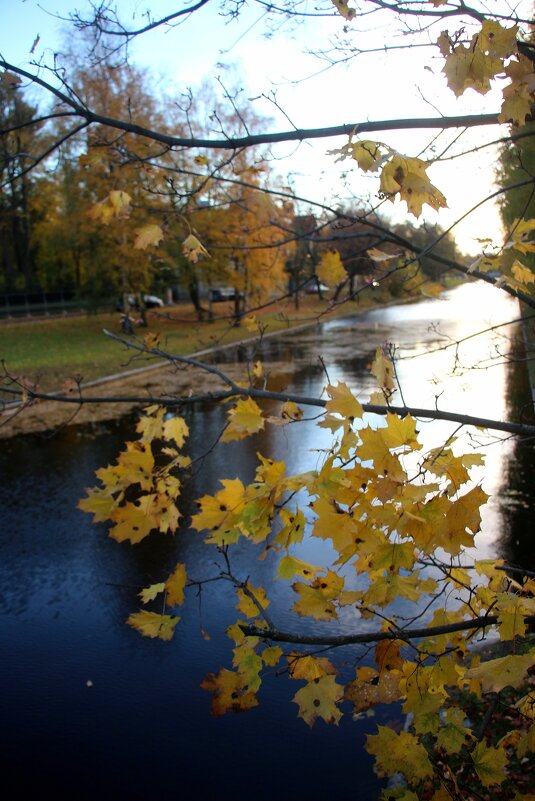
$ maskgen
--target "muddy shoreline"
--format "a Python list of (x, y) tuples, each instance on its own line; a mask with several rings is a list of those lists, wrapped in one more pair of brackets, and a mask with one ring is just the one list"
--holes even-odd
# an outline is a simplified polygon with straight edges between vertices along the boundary
[[(119, 376), (112, 380), (81, 388), (83, 398), (103, 398), (102, 402), (85, 403), (78, 402), (79, 392), (75, 387), (69, 394), (73, 402), (34, 400), (26, 405), (21, 404), (0, 414), (0, 439), (7, 439), (22, 434), (35, 434), (47, 432), (71, 424), (77, 425), (115, 419), (145, 405), (159, 402), (163, 398), (186, 396), (190, 394), (210, 393), (226, 389), (219, 378), (208, 373), (200, 373), (198, 369), (188, 366), (178, 368), (168, 365), (159, 368), (144, 370), (133, 375)], [(244, 380), (244, 364), (229, 363), (225, 365), (225, 372), (234, 380)], [(113, 399), (131, 397), (137, 399), (129, 402)]]

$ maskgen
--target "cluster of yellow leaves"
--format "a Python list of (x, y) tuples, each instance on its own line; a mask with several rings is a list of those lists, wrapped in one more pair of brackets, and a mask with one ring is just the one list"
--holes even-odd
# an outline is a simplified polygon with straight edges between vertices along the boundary
[(516, 290), (533, 293), (533, 286), (529, 286), (535, 283), (535, 275), (530, 267), (521, 260), (522, 255), (535, 253), (535, 242), (532, 238), (535, 231), (535, 218), (521, 218), (514, 221), (505, 241), (495, 253), (488, 254), (484, 253), (476, 259), (469, 267), (469, 272), (484, 272), (497, 271), (502, 273), (496, 282), (497, 286), (505, 284)]
[(131, 197), (128, 193), (120, 190), (112, 190), (105, 199), (94, 205), (88, 210), (88, 214), (89, 218), (108, 226), (114, 219), (122, 219), (127, 218), (130, 212)]
[[(421, 455), (415, 419), (389, 413), (374, 427), (365, 423), (362, 405), (344, 382), (326, 386), (327, 397), (322, 424), (333, 432), (333, 442), (318, 468), (299, 475), (287, 476), (285, 463), (258, 455), (259, 462), (253, 482), (245, 484), (238, 478), (223, 479), (219, 491), (201, 497), (190, 526), (226, 553), (240, 538), (263, 546), (260, 559), (273, 550), (279, 554), (277, 577), (290, 582), (296, 599), (291, 611), (332, 627), (348, 613), (354, 619), (382, 618), (385, 637), (375, 648), (375, 667), (357, 665), (353, 679), (342, 681), (330, 660), (295, 651), (286, 657), (289, 677), (305, 683), (293, 696), (299, 715), (310, 727), (318, 720), (337, 725), (345, 704), (352, 704), (354, 715), (372, 714), (375, 705), (398, 702), (412, 719), (411, 730), (398, 733), (383, 726), (367, 740), (367, 749), (375, 758), (379, 776), (401, 771), (412, 788), (433, 780), (433, 766), (427, 748), (439, 749), (444, 758), (464, 753), (484, 788), (502, 783), (507, 777), (510, 748), (520, 757), (534, 749), (533, 728), (491, 748), (484, 741), (477, 744), (458, 700), (459, 691), (468, 690), (480, 698), (508, 687), (521, 688), (534, 661), (534, 650), (481, 662), (477, 656), (466, 662), (470, 633), (450, 627), (479, 616), (495, 615), (500, 639), (513, 643), (526, 632), (526, 617), (535, 614), (535, 581), (513, 582), (494, 562), (477, 561), (474, 570), (462, 566), (463, 549), (472, 547), (481, 521), (480, 508), (488, 498), (479, 485), (468, 489), (471, 467), (483, 465), (481, 454), (457, 454), (454, 441)], [(165, 419), (164, 411), (152, 406), (138, 424), (139, 441), (128, 444), (116, 464), (97, 472), (101, 483), (79, 506), (102, 520), (112, 520), (111, 537), (136, 543), (154, 529), (175, 532), (179, 520), (175, 502), (181, 485), (169, 471), (189, 464), (180, 452), (189, 431), (181, 418)], [(228, 573), (235, 586), (239, 620), (226, 631), (234, 643), (232, 665), (206, 677), (201, 686), (211, 693), (213, 715), (244, 711), (256, 706), (264, 672), (284, 665), (282, 648), (270, 643), (269, 599), (265, 589), (248, 581), (240, 583)], [(129, 616), (128, 623), (145, 636), (170, 640), (180, 618), (165, 608), (182, 604), (187, 583), (185, 566), (179, 563), (169, 578), (140, 591), (142, 604), (163, 603), (161, 612), (142, 610)], [(426, 636), (406, 654), (402, 620), (397, 619), (390, 604), (403, 598), (405, 605), (444, 596), (459, 600), (428, 614), (428, 625), (446, 628)], [(267, 419), (251, 398), (237, 401), (231, 410), (227, 441), (261, 431)], [(335, 558), (331, 566), (311, 564), (298, 556), (304, 534), (331, 542)], [(371, 368), (384, 399), (394, 388), (393, 365), (380, 348)], [(436, 558), (437, 548), (451, 558), (431, 577), (421, 563)], [(298, 420), (301, 411), (293, 403), (285, 403), (280, 419)], [(533, 717), (533, 702), (527, 694), (519, 703), (524, 715)], [(155, 455), (155, 442), (168, 461), (163, 469)], [(244, 627), (253, 623), (255, 636), (245, 635)], [(519, 225), (519, 239), (532, 230)]]
[(458, 97), (469, 87), (484, 95), (491, 89), (491, 81), (498, 76), (505, 75), (510, 81), (503, 90), (503, 100), (499, 122), (511, 122), (516, 126), (522, 125), (530, 114), (535, 92), (535, 75), (532, 62), (517, 52), (517, 43), (518, 25), (506, 29), (498, 21), (484, 20), (479, 31), (475, 33), (467, 44), (457, 43), (450, 37), (447, 31), (442, 32), (437, 43), (442, 54), (446, 59), (443, 71), (450, 87)]
[(267, 459), (258, 454), (261, 464), (257, 469), (254, 482), (245, 487), (240, 479), (222, 480), (223, 488), (214, 495), (205, 495), (197, 501), (200, 511), (192, 517), (191, 526), (199, 532), (205, 530), (209, 531), (206, 541), (221, 546), (235, 543), (242, 535), (254, 542), (263, 542), (271, 531), (276, 506), (289, 486), (285, 474), (285, 463)]
[[(87, 490), (87, 497), (79, 502), (78, 507), (82, 510), (93, 514), (94, 522), (112, 521), (109, 536), (120, 542), (139, 543), (153, 531), (175, 534), (181, 516), (177, 506), (181, 485), (180, 480), (173, 474), (189, 465), (190, 459), (181, 452), (189, 433), (187, 425), (181, 417), (169, 417), (163, 407), (153, 406), (146, 408), (137, 425), (138, 441), (126, 443), (126, 450), (119, 454), (116, 464), (98, 470), (96, 474), (101, 485)], [(151, 585), (140, 592), (141, 603), (146, 604), (164, 595), (163, 606), (172, 607), (183, 604), (186, 581), (186, 570), (184, 564), (178, 564), (166, 581)], [(127, 623), (146, 637), (170, 640), (181, 617), (147, 610), (142, 610), (129, 616)]]
[(116, 464), (98, 470), (96, 474), (101, 485), (88, 490), (88, 497), (80, 501), (78, 506), (81, 510), (92, 513), (94, 522), (112, 521), (114, 525), (108, 533), (119, 542), (128, 541), (134, 544), (140, 542), (154, 529), (164, 533), (175, 533), (180, 516), (176, 503), (180, 492), (180, 480), (172, 473), (189, 466), (189, 458), (179, 451), (183, 446), (189, 432), (185, 421), (179, 417), (166, 418), (166, 411), (161, 407), (153, 406), (146, 409), (137, 426), (139, 440), (126, 443), (126, 450), (119, 455)]
[[(210, 525), (209, 511), (217, 517), (207, 540), (221, 542), (218, 525), (256, 542), (267, 540), (266, 550), (282, 550), (277, 576), (290, 581), (297, 597), (292, 611), (320, 622), (335, 624), (345, 606), (364, 618), (402, 598), (411, 603), (439, 592), (441, 583), (456, 591), (472, 587), (472, 576), (464, 569), (451, 567), (441, 582), (417, 569), (417, 561), (440, 547), (455, 560), (472, 545), (481, 520), (480, 509), (487, 497), (478, 485), (466, 491), (471, 468), (484, 463), (481, 454), (455, 454), (453, 444), (428, 452), (418, 460), (420, 474), (434, 479), (417, 483), (409, 478), (401, 457), (409, 454), (414, 459), (421, 448), (414, 419), (387, 413), (384, 424), (377, 427), (364, 426), (362, 406), (345, 383), (327, 386), (328, 399), (323, 424), (339, 434), (338, 449), (330, 449), (321, 468), (300, 476), (286, 477), (283, 463), (269, 464), (263, 457), (254, 483), (246, 487), (239, 482), (231, 499), (229, 486), (215, 495), (201, 498), (202, 511), (192, 523), (200, 530)], [(291, 658), (290, 676), (307, 682), (294, 696), (299, 715), (310, 726), (319, 719), (336, 725), (341, 718), (343, 701), (352, 702), (356, 716), (381, 703), (402, 702), (404, 711), (413, 715), (413, 730), (397, 734), (386, 727), (368, 739), (368, 749), (376, 758), (379, 775), (402, 772), (413, 786), (433, 776), (432, 762), (420, 738), (425, 736), (447, 755), (456, 754), (473, 741), (464, 712), (450, 697), (451, 689), (467, 688), (479, 695), (522, 684), (533, 661), (533, 653), (467, 666), (461, 659), (466, 650), (466, 635), (461, 631), (428, 637), (420, 646), (420, 661), (407, 660), (402, 653), (402, 640), (381, 641), (376, 648), (377, 668), (359, 667), (345, 689), (329, 662), (295, 652)], [(429, 625), (449, 625), (479, 614), (498, 614), (500, 636), (511, 641), (524, 634), (524, 618), (535, 611), (529, 587), (516, 586), (517, 597), (506, 591), (503, 573), (485, 562), (476, 565), (487, 584), (472, 591), (471, 607), (436, 611)], [(244, 653), (234, 659), (234, 669), (209, 677), (203, 686), (213, 691), (213, 714), (246, 708), (257, 703), (252, 688), (257, 686), (265, 663), (256, 651), (263, 640), (246, 636), (239, 646)], [(484, 787), (506, 779), (507, 752), (480, 744), (471, 751), (472, 764)], [(329, 540), (339, 557), (332, 570), (308, 563), (295, 554), (307, 525), (312, 536)], [(265, 628), (260, 611), (269, 605), (263, 588), (248, 587), (256, 601), (239, 589), (238, 611)], [(393, 365), (380, 349), (371, 369), (384, 393), (394, 390)], [(292, 510), (281, 507), (287, 494), (299, 489), (309, 493), (312, 518), (298, 506)], [(353, 563), (357, 577), (367, 576), (368, 588), (351, 589), (335, 567)], [(527, 749), (531, 742), (526, 734), (520, 747)], [(233, 688), (230, 699), (224, 688), (227, 684)], [(395, 625), (395, 617), (389, 614), (390, 625)]]
[[(184, 590), (186, 586), (187, 578), (186, 568), (184, 564), (178, 563), (173, 572), (165, 582), (154, 584), (140, 591), (139, 596), (143, 604), (150, 603), (163, 593), (164, 597), (164, 606), (173, 607), (183, 604), (185, 599)], [(143, 635), (152, 638), (157, 638), (165, 640), (171, 640), (176, 626), (180, 620), (180, 616), (159, 613), (146, 610), (142, 610), (136, 613), (132, 613), (127, 620), (127, 623)]]
[[(535, 74), (532, 61), (518, 53), (517, 44), (518, 25), (506, 28), (495, 20), (483, 20), (480, 28), (466, 44), (460, 41), (463, 31), (451, 36), (448, 31), (443, 31), (437, 40), (437, 44), (446, 61), (443, 70), (449, 86), (458, 98), (469, 87), (482, 94), (486, 94), (491, 88), (491, 81), (497, 77), (505, 77), (509, 81), (502, 90), (503, 101), (498, 121), (520, 126), (529, 118), (535, 98)], [(340, 156), (338, 160), (352, 158), (364, 172), (380, 172), (380, 192), (392, 201), (397, 197), (406, 201), (409, 212), (420, 217), (424, 203), (436, 210), (447, 207), (446, 198), (431, 182), (427, 174), (428, 163), (418, 158), (401, 155), (384, 143), (364, 139), (355, 141), (352, 134), (345, 146), (329, 153)], [(346, 1), (332, 0), (340, 14), (350, 21), (356, 12), (347, 6)], [(431, 0), (436, 7), (446, 0)]]
[(350, 135), (348, 143), (339, 149), (329, 152), (340, 157), (336, 160), (353, 159), (366, 172), (376, 172), (380, 170), (380, 193), (393, 202), (397, 198), (406, 201), (408, 211), (418, 218), (421, 214), (423, 205), (427, 204), (436, 210), (448, 207), (445, 197), (432, 183), (427, 174), (428, 162), (416, 157), (404, 156), (383, 143), (364, 140), (354, 142)]
[[(238, 623), (227, 628), (227, 636), (234, 641), (233, 658), (233, 670), (222, 668), (215, 674), (208, 674), (201, 684), (202, 688), (212, 693), (211, 709), (214, 716), (219, 716), (229, 712), (242, 712), (258, 705), (257, 693), (261, 685), (261, 673), (263, 669), (275, 667), (284, 653), (279, 646), (265, 646), (258, 637), (245, 637)], [(252, 599), (253, 590), (257, 603), (267, 605), (267, 600), (261, 588), (253, 588), (249, 586), (245, 588), (250, 595), (246, 595), (241, 587), (240, 606), (246, 598), (251, 603), (251, 607), (245, 606), (245, 615), (252, 616), (259, 613), (259, 608)]]

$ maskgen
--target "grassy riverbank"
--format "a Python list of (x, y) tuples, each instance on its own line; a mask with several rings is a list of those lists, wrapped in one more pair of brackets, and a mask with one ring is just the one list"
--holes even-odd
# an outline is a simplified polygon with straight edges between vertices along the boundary
[[(42, 391), (59, 390), (64, 382), (77, 376), (87, 382), (129, 370), (140, 365), (132, 362), (132, 353), (103, 333), (103, 329), (120, 334), (119, 314), (107, 312), (98, 314), (49, 319), (44, 318), (0, 323), (0, 356), (9, 374), (37, 383)], [(250, 330), (244, 325), (234, 327), (230, 318), (232, 311), (231, 304), (217, 304), (217, 319), (210, 323), (198, 323), (191, 307), (184, 305), (147, 313), (148, 328), (136, 328), (136, 334), (141, 337), (148, 332), (161, 334), (161, 348), (179, 356), (257, 336), (258, 329)], [(308, 295), (302, 300), (298, 311), (289, 304), (277, 304), (258, 313), (257, 317), (267, 334), (313, 321), (325, 313), (328, 304)], [(336, 314), (348, 313), (367, 308), (385, 300), (381, 293), (369, 293), (357, 303), (353, 302), (338, 308)]]

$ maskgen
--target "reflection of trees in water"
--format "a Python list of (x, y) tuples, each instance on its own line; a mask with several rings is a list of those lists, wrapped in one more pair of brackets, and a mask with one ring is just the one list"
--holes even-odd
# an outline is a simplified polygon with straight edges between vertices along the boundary
[[(535, 552), (533, 548), (533, 521), (535, 514), (535, 497), (533, 491), (535, 480), (535, 442), (516, 440), (510, 452), (505, 458), (504, 471), (504, 485), (500, 494), (503, 519), (503, 532), (499, 545), (500, 556), (512, 564), (524, 567), (531, 570), (535, 569)], [(533, 424), (534, 418), (530, 384), (526, 364), (521, 361), (511, 361), (506, 368), (506, 397), (509, 410), (507, 418)], [(517, 330), (511, 345), (511, 353), (514, 359), (524, 355), (520, 330)]]

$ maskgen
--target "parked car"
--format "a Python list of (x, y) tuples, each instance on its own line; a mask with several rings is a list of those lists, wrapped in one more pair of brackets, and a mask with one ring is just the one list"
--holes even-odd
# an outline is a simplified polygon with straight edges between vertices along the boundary
[[(154, 295), (147, 294), (142, 296), (145, 309), (160, 308), (164, 306), (164, 301), (160, 298)], [(128, 295), (127, 300), (129, 307), (135, 310), (139, 310), (139, 305), (136, 296), (132, 295)], [(115, 307), (116, 311), (123, 311), (123, 302), (122, 298), (119, 298), (116, 303)]]
[(324, 292), (329, 291), (329, 287), (322, 283), (318, 284), (315, 282), (307, 285), (305, 289), (305, 294), (319, 294), (319, 291)]
[[(215, 288), (210, 290), (210, 298), (211, 302), (222, 302), (226, 301), (235, 300), (236, 296), (236, 290), (232, 287), (223, 287), (221, 288)], [(241, 292), (238, 296), (242, 297)]]

